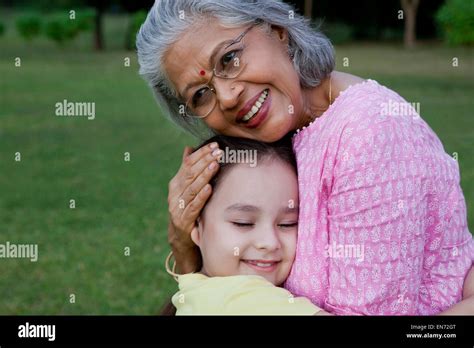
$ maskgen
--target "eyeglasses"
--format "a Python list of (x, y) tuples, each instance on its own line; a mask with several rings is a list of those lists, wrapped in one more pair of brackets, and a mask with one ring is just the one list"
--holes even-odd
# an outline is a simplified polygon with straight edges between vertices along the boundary
[(216, 89), (212, 86), (210, 84), (214, 76), (224, 79), (232, 79), (238, 76), (244, 69), (246, 64), (245, 59), (243, 59), (243, 53), (245, 46), (242, 42), (242, 40), (251, 29), (260, 23), (259, 21), (248, 28), (229, 44), (225, 46), (224, 53), (217, 54), (218, 58), (212, 71), (212, 76), (207, 84), (197, 87), (197, 90), (188, 98), (183, 111), (186, 116), (194, 118), (205, 118), (213, 111), (217, 103)]

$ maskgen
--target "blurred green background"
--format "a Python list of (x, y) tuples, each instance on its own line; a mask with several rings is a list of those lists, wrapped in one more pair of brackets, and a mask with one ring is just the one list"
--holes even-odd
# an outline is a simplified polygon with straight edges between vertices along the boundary
[[(58, 43), (42, 33), (35, 36), (35, 24), (24, 18), (31, 8), (19, 8), (6, 1), (0, 9), (0, 94), (0, 243), (39, 243), (39, 260), (35, 263), (25, 259), (0, 259), (0, 314), (157, 314), (162, 304), (176, 289), (176, 284), (164, 271), (164, 261), (169, 249), (167, 242), (167, 183), (179, 168), (183, 146), (197, 144), (196, 140), (178, 130), (161, 115), (149, 89), (139, 76), (136, 55), (128, 39), (135, 29), (133, 24), (144, 15), (108, 4), (102, 10), (102, 48), (98, 49), (93, 27), (72, 34)], [(467, 205), (470, 230), (474, 229), (474, 119), (473, 115), (474, 58), (472, 45), (447, 45), (438, 29), (417, 41), (415, 48), (405, 49), (402, 42), (403, 20), (392, 26), (373, 31), (370, 37), (357, 36), (357, 28), (334, 21), (325, 24), (336, 45), (338, 70), (377, 80), (397, 92), (411, 102), (420, 102), (422, 116), (439, 136), (449, 154), (457, 153)], [(96, 116), (93, 121), (83, 117), (55, 117), (55, 104), (64, 100), (96, 103)], [(44, 22), (51, 12), (53, 19), (68, 12), (65, 0), (55, 8), (32, 8), (43, 15), (40, 20)], [(17, 23), (22, 18), (33, 37), (25, 40)], [(395, 16), (400, 3), (391, 1), (394, 13), (386, 12), (378, 16)], [(311, 14), (319, 13), (318, 5), (315, 0)], [(69, 209), (70, 198), (76, 201), (76, 209)], [(21, 152), (21, 162), (14, 161), (16, 152)], [(130, 152), (130, 162), (124, 161), (124, 152)], [(453, 58), (457, 58), (460, 66), (452, 67)], [(75, 294), (75, 303), (70, 303), (70, 294)], [(15, 66), (16, 58), (21, 58), (21, 66)], [(344, 58), (349, 58), (349, 66), (343, 66)], [(130, 248), (130, 256), (125, 255), (125, 248)], [(130, 66), (125, 66), (126, 59), (130, 59)], [(437, 9), (444, 3), (438, 0)]]

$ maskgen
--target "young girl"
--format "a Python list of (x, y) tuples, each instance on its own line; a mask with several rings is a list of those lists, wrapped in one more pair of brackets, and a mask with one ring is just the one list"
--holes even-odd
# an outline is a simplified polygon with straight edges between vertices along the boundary
[[(291, 293), (280, 287), (289, 274), (295, 256), (296, 248), (298, 217), (298, 186), (295, 160), (289, 139), (270, 144), (253, 140), (221, 136), (216, 136), (205, 142), (201, 147), (216, 141), (227, 156), (221, 157), (220, 169), (211, 182), (213, 193), (197, 222), (191, 236), (195, 244), (199, 247), (202, 257), (202, 269), (197, 273), (178, 275), (169, 269), (167, 259), (167, 270), (179, 282), (179, 291), (171, 298), (177, 315), (208, 314), (231, 315), (243, 314), (278, 315), (303, 315), (328, 314), (304, 298), (294, 298)], [(252, 157), (257, 161), (249, 161)]]

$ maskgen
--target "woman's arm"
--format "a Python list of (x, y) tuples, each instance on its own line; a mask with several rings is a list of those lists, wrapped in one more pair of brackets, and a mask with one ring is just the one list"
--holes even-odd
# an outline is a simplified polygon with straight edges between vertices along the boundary
[[(325, 308), (336, 314), (342, 314), (346, 312), (370, 315), (376, 314), (431, 315), (439, 313), (458, 300), (467, 271), (471, 268), (473, 245), (472, 237), (467, 228), (465, 204), (456, 163), (445, 156), (441, 145), (419, 119), (386, 117), (349, 122), (340, 138), (334, 162), (333, 177), (326, 178), (328, 197), (328, 235), (345, 247), (359, 248), (361, 256), (356, 262), (347, 262), (353, 254), (342, 257), (327, 257), (330, 281), (330, 288)], [(422, 135), (432, 140), (412, 144), (405, 139), (417, 139)], [(432, 156), (423, 156), (423, 152), (437, 154)], [(445, 171), (447, 179), (440, 178)], [(331, 167), (326, 172), (331, 173)]]
[(464, 282), (463, 291), (463, 297), (462, 301), (456, 304), (452, 307), (440, 313), (440, 315), (474, 315), (474, 267), (472, 267), (466, 278)]
[[(174, 243), (170, 237), (169, 241), (176, 263), (176, 270), (178, 274), (185, 274), (194, 272), (201, 268), (202, 264), (201, 255), (198, 247), (194, 244), (186, 244), (186, 241), (181, 245), (179, 240), (174, 241)], [(172, 222), (170, 217), (170, 222), (168, 228), (168, 235), (171, 236), (180, 236), (178, 235), (186, 236), (187, 232), (183, 231), (178, 232)]]
[(178, 172), (169, 183), (168, 203), (169, 211), (168, 241), (173, 251), (176, 263), (178, 273), (190, 273), (200, 268), (200, 255), (196, 246), (192, 241), (190, 236), (191, 232), (195, 226), (195, 222), (200, 213), (211, 194), (212, 189), (209, 184), (210, 180), (217, 171), (219, 167), (217, 160), (220, 153), (218, 148), (217, 143), (212, 143), (194, 152), (188, 147), (185, 148), (183, 155), (182, 164)]
[(465, 280), (463, 290), (463, 299), (466, 299), (474, 296), (474, 267), (472, 267)]

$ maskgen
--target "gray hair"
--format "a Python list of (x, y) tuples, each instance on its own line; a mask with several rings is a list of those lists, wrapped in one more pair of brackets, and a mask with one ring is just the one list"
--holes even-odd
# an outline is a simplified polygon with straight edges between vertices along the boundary
[(289, 38), (289, 54), (293, 59), (294, 67), (299, 76), (300, 84), (304, 89), (318, 86), (331, 72), (335, 65), (334, 50), (328, 38), (311, 26), (310, 22), (301, 15), (297, 14), (292, 6), (279, 0), (156, 0), (140, 30), (137, 35), (136, 43), (140, 68), (139, 72), (151, 87), (158, 102), (167, 116), (179, 126), (194, 135), (200, 137), (216, 134), (207, 127), (201, 119), (186, 116), (179, 112), (181, 103), (175, 90), (167, 76), (163, 66), (163, 58), (169, 47), (178, 40), (180, 35), (190, 28), (199, 20), (215, 18), (224, 26), (232, 28), (245, 26), (261, 21), (267, 24), (283, 28), (287, 30)]

